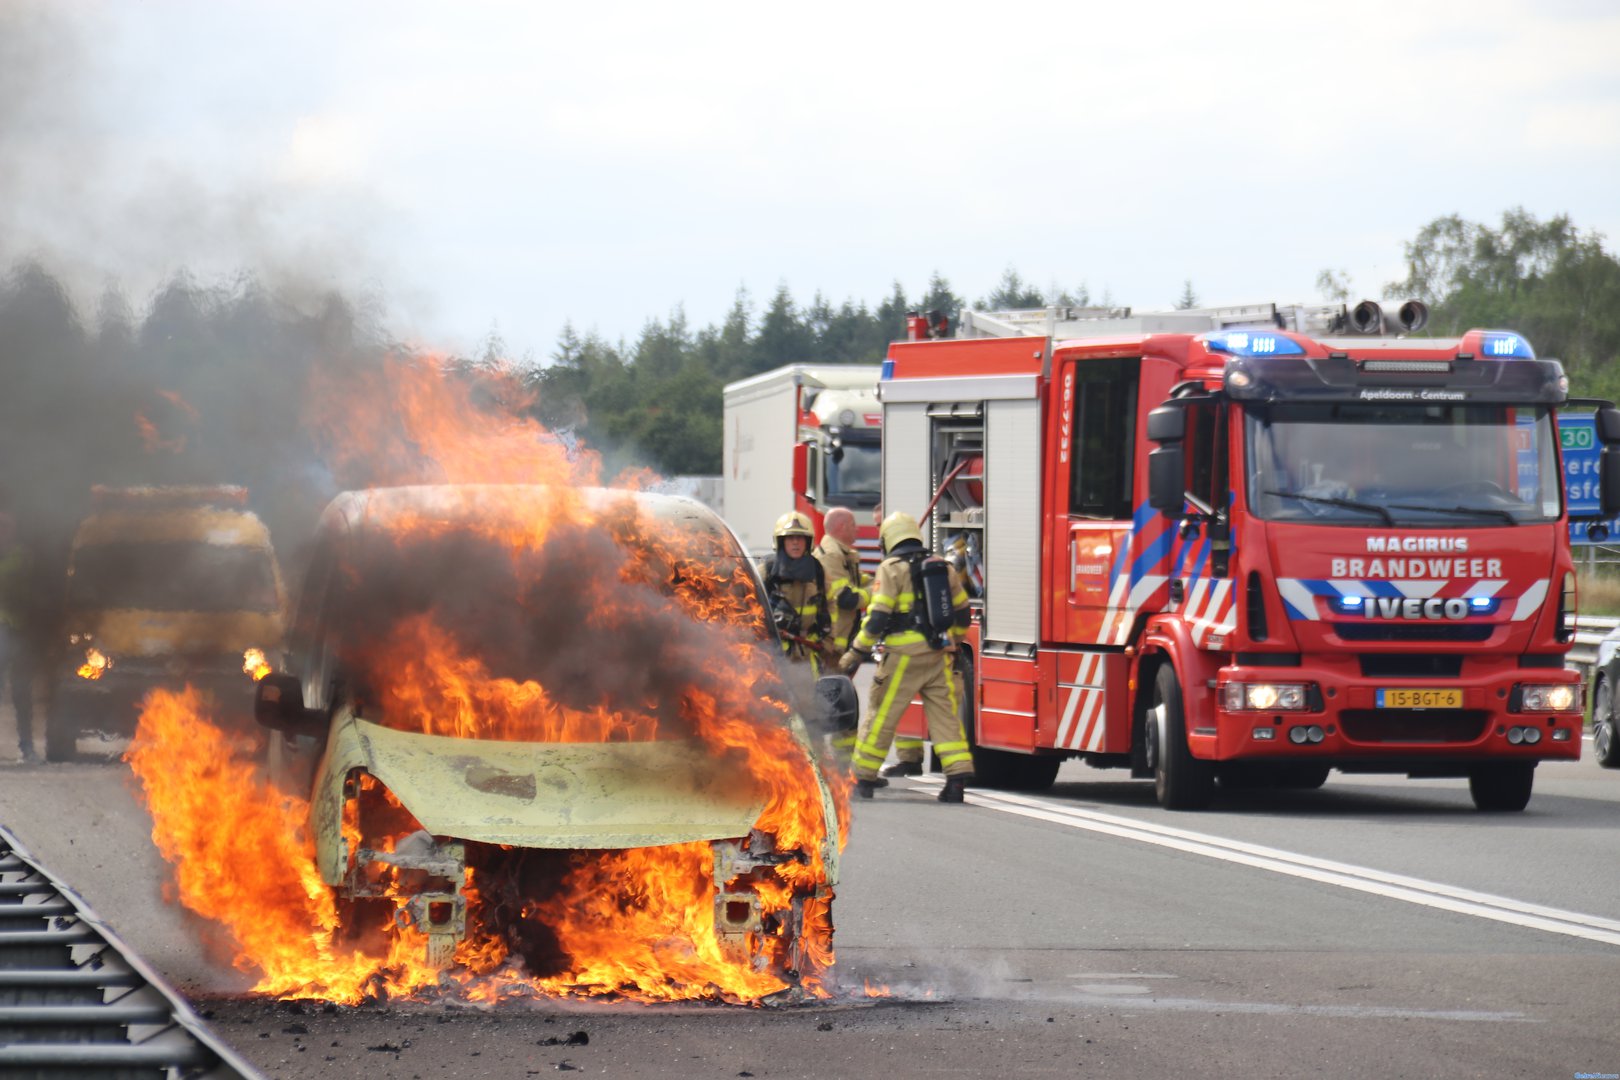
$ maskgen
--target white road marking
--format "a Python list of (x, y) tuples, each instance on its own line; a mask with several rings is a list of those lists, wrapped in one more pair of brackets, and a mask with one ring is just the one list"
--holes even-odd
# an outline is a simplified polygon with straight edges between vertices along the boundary
[(1331, 1005), (1309, 1005), (1289, 1003), (1249, 1002), (1187, 998), (1139, 997), (1121, 994), (1116, 996), (1092, 991), (1090, 987), (1075, 987), (1089, 995), (1085, 1000), (1114, 1006), (1123, 1009), (1141, 1009), (1277, 1015), (1299, 1015), (1334, 1018), (1363, 1019), (1399, 1019), (1477, 1022), (1537, 1022), (1523, 1013), (1469, 1010), (1428, 1010), (1383, 1006)]
[[(969, 789), (966, 801), (983, 808), (1162, 847), (1433, 908), (1612, 945), (1620, 945), (1620, 921), (1521, 901), (1481, 892), (1225, 838), (1064, 805), (1051, 801), (1009, 793)], [(942, 782), (934, 777), (921, 777), (912, 782), (932, 785)]]

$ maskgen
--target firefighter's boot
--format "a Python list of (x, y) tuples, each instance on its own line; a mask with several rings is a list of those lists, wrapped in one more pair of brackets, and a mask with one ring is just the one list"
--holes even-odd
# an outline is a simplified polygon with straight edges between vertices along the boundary
[(944, 785), (937, 797), (939, 801), (946, 803), (964, 803), (964, 792), (966, 784), (966, 776), (947, 776)]
[(881, 775), (885, 777), (897, 777), (920, 776), (922, 772), (922, 762), (899, 761), (883, 769)]
[(861, 779), (857, 779), (855, 787), (855, 794), (862, 799), (872, 799), (877, 786), (875, 781)]

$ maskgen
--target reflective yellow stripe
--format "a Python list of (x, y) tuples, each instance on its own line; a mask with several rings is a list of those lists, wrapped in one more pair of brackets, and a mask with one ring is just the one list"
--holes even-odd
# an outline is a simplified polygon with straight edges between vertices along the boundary
[(964, 751), (948, 753), (940, 751), (936, 753), (942, 768), (962, 763), (972, 763), (971, 753)]
[(830, 602), (836, 602), (842, 592), (846, 590), (855, 594), (859, 600), (857, 607), (866, 606), (870, 601), (870, 596), (866, 590), (853, 582), (850, 577), (841, 577), (831, 583), (828, 590), (828, 594)]
[(938, 743), (935, 748), (937, 753), (942, 754), (964, 751), (968, 750), (968, 743), (964, 740), (959, 742)]
[(956, 720), (959, 732), (965, 741), (965, 732), (962, 728), (961, 717), (961, 704), (957, 691), (957, 684), (952, 657), (947, 654), (945, 665), (946, 685), (952, 717)]
[(901, 645), (927, 642), (926, 637), (919, 632), (907, 630), (887, 635), (884, 639), (885, 643), (891, 645)]
[(875, 758), (877, 765), (881, 765), (887, 749), (880, 739), (901, 684), (904, 673), (909, 665), (910, 657), (899, 655), (882, 699), (875, 711), (865, 740), (857, 745), (857, 760), (868, 764)]
[(892, 746), (898, 750), (914, 749), (922, 747), (924, 741), (923, 739), (904, 736), (897, 736), (893, 742)]

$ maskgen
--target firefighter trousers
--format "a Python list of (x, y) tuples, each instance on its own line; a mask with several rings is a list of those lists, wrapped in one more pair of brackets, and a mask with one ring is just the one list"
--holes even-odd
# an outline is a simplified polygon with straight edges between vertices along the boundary
[(868, 707), (858, 732), (854, 753), (856, 779), (875, 780), (895, 737), (896, 725), (913, 697), (921, 697), (928, 728), (928, 736), (946, 776), (970, 775), (973, 771), (972, 756), (961, 724), (959, 687), (949, 653), (929, 652), (913, 655), (886, 651), (868, 695)]
[[(922, 765), (925, 756), (924, 751), (925, 739), (904, 735), (897, 735), (893, 742), (893, 749), (898, 762)], [(956, 670), (954, 661), (951, 665), (959, 701), (966, 692), (960, 670)]]

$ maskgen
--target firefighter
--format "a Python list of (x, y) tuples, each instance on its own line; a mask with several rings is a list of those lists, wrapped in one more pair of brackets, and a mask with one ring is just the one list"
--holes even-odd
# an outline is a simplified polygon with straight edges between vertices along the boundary
[[(851, 636), (864, 614), (869, 598), (869, 579), (861, 571), (859, 554), (853, 546), (858, 533), (854, 514), (846, 508), (837, 507), (828, 511), (824, 520), (824, 536), (813, 552), (822, 569), (829, 611), (833, 620), (829, 655), (836, 656), (847, 650)], [(852, 757), (855, 740), (855, 730), (843, 730), (832, 734), (831, 743), (834, 750), (847, 765)]]
[[(923, 773), (925, 740), (920, 738), (904, 735), (896, 735), (892, 745), (897, 759), (896, 763), (882, 770), (881, 777), (893, 777), (919, 776)], [(882, 505), (880, 501), (873, 509), (873, 524), (880, 527), (883, 520)], [(887, 786), (886, 780), (879, 780), (879, 786)]]
[(823, 571), (828, 605), (833, 619), (832, 641), (839, 655), (844, 652), (869, 600), (868, 579), (861, 571), (859, 555), (854, 546), (857, 530), (854, 514), (842, 507), (829, 510), (824, 521), (824, 536), (813, 552)]
[(867, 617), (850, 648), (839, 661), (840, 670), (851, 675), (881, 641), (886, 649), (869, 694), (867, 711), (858, 733), (854, 759), (858, 797), (871, 798), (880, 781), (879, 771), (890, 749), (898, 720), (913, 696), (921, 696), (930, 737), (946, 778), (939, 801), (962, 803), (964, 788), (974, 769), (960, 714), (960, 692), (952, 657), (969, 624), (968, 597), (955, 570), (940, 565), (949, 594), (950, 624), (946, 629), (927, 625), (925, 600), (917, 592), (921, 562), (928, 554), (915, 518), (897, 511), (883, 520), (879, 538), (885, 557), (876, 574)]
[(832, 622), (828, 609), (824, 571), (809, 549), (815, 535), (809, 519), (802, 513), (791, 511), (778, 518), (773, 533), (776, 551), (761, 569), (773, 620), (781, 636), (784, 653), (791, 662), (809, 664), (813, 676), (819, 675), (824, 651), (830, 647)]

